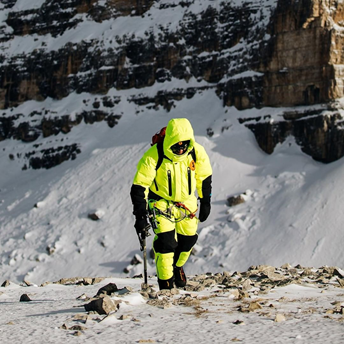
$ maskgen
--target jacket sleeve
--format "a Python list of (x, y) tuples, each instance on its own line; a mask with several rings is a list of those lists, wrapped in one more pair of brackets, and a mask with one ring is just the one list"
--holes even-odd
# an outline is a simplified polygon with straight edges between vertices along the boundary
[(210, 202), (210, 200), (212, 189), (212, 169), (209, 158), (203, 146), (199, 145), (200, 144), (195, 143), (196, 163), (196, 170), (195, 168), (196, 176), (196, 185), (197, 191), (199, 198), (206, 200)]
[(139, 162), (137, 166), (137, 170), (134, 178), (133, 183), (130, 194), (133, 205), (133, 212), (135, 216), (142, 216), (146, 213), (147, 209), (147, 199), (149, 188), (153, 182), (156, 175), (156, 169), (157, 159), (158, 159), (156, 146), (153, 146), (145, 153)]

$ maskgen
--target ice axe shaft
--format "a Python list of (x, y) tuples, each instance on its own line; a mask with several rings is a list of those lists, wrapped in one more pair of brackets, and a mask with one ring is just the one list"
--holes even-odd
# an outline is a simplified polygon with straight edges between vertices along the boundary
[(149, 230), (151, 226), (149, 225), (147, 225), (144, 229), (141, 234), (140, 241), (141, 246), (140, 248), (143, 253), (144, 269), (144, 281), (141, 286), (141, 287), (143, 290), (148, 288), (148, 284), (147, 265), (147, 256), (146, 241), (146, 237), (150, 235)]

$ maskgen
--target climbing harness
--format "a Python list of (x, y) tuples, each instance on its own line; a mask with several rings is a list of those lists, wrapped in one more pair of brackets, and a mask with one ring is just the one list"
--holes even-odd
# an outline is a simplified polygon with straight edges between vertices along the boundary
[[(185, 219), (186, 218), (192, 219), (196, 217), (196, 213), (198, 209), (198, 208), (193, 212), (182, 203), (180, 202), (172, 202), (172, 205), (168, 207), (165, 211), (163, 211), (156, 207), (156, 205), (157, 201), (153, 199), (148, 200), (149, 219), (151, 223), (153, 230), (158, 228), (158, 223), (156, 219), (157, 214), (158, 215), (163, 216), (168, 220), (173, 223), (177, 223)], [(175, 218), (172, 216), (174, 208), (178, 208), (180, 211), (181, 217), (179, 218)]]

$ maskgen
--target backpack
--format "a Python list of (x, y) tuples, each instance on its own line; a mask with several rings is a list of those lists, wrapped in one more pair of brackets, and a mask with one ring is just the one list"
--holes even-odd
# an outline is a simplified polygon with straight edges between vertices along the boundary
[[(157, 164), (155, 170), (157, 171), (161, 165), (163, 161), (164, 158), (170, 159), (164, 155), (163, 146), (163, 142), (165, 137), (166, 131), (166, 127), (161, 128), (157, 133), (152, 136), (152, 141), (151, 146), (155, 145), (156, 143), (157, 147), (158, 155), (158, 159)], [(196, 164), (196, 157), (195, 150), (194, 148), (187, 154), (191, 154), (194, 161)]]

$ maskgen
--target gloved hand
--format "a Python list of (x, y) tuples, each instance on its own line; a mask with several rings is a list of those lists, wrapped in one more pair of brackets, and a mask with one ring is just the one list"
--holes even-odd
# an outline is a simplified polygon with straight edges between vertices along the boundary
[(200, 207), (199, 218), (200, 222), (204, 222), (208, 217), (210, 213), (211, 208), (210, 199), (210, 198), (208, 199), (200, 199)]
[(142, 237), (142, 234), (144, 230), (149, 224), (147, 220), (147, 218), (146, 214), (136, 215), (136, 220), (134, 226), (139, 237)]

